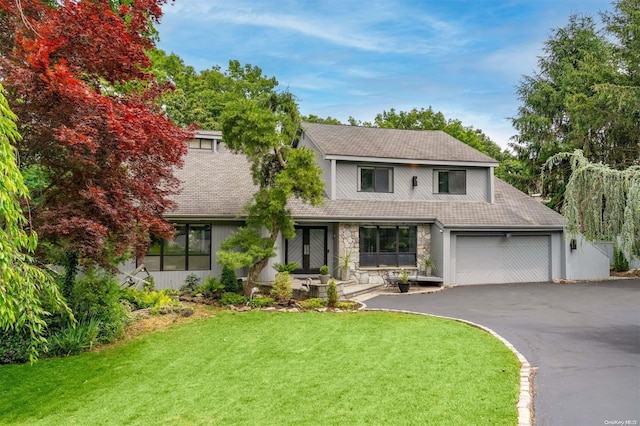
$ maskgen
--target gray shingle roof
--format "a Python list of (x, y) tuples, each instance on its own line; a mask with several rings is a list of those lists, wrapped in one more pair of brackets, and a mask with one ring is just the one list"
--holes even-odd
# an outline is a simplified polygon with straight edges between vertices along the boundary
[(294, 217), (300, 220), (304, 219), (323, 218), (338, 220), (407, 220), (430, 221), (437, 220), (447, 227), (540, 227), (561, 228), (563, 224), (562, 216), (530, 197), (497, 178), (496, 181), (496, 202), (492, 204), (486, 202), (464, 201), (460, 202), (442, 201), (392, 201), (370, 200), (326, 200), (324, 206), (314, 207), (295, 199), (290, 205)]
[[(393, 220), (439, 221), (448, 227), (547, 227), (560, 228), (563, 224), (562, 216), (525, 194), (496, 178), (495, 183), (495, 205), (486, 202), (414, 201), (347, 200), (326, 200), (323, 206), (314, 207), (297, 200), (292, 200), (289, 205), (296, 220), (325, 220), (329, 221), (348, 220), (360, 221)], [(186, 157), (184, 167), (175, 174), (184, 182), (182, 193), (174, 197), (179, 207), (168, 215), (172, 218), (185, 217), (200, 217), (210, 219), (227, 219), (239, 217), (243, 207), (251, 198), (256, 189), (251, 178), (249, 164), (244, 156), (232, 153), (221, 143), (217, 151), (190, 149)]]
[(323, 154), (328, 155), (399, 159), (450, 161), (492, 163), (497, 164), (496, 160), (472, 148), (442, 131), (403, 130), (382, 128), (376, 128), (342, 125), (334, 125), (311, 123), (302, 123), (305, 134), (316, 144)]
[(189, 149), (185, 159), (183, 168), (176, 171), (176, 175), (183, 183), (181, 193), (172, 198), (177, 204), (177, 209), (169, 213), (168, 216), (203, 216), (215, 218), (233, 218), (239, 215), (243, 207), (251, 198), (253, 194), (257, 189), (253, 184), (250, 172), (250, 166), (245, 156), (231, 153), (222, 142), (217, 148), (217, 153), (204, 149)]

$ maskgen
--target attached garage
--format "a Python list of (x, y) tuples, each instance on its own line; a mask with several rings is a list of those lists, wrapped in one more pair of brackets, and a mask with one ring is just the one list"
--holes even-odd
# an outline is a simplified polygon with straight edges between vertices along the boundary
[(544, 282), (552, 280), (551, 270), (550, 251), (551, 240), (550, 235), (521, 235), (509, 233), (505, 233), (498, 235), (471, 235), (459, 234), (455, 236), (455, 284), (461, 285), (495, 283), (536, 282)]

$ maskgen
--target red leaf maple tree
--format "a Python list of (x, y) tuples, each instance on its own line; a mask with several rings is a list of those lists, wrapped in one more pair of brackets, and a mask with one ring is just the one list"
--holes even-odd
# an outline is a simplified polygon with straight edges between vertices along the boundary
[(163, 213), (172, 206), (170, 198), (180, 187), (173, 173), (174, 169), (181, 166), (186, 144), (192, 133), (173, 124), (163, 113), (157, 102), (158, 97), (171, 87), (156, 83), (149, 70), (151, 65), (145, 51), (153, 46), (153, 24), (159, 22), (165, 0), (106, 1), (60, 1), (47, 3), (41, 0), (0, 0), (0, 74), (11, 108), (18, 117), (19, 130), (24, 138), (17, 145), (21, 167), (35, 169), (45, 177), (30, 207), (31, 226), (47, 244), (76, 254), (80, 258), (109, 267), (117, 256), (127, 253), (144, 254), (151, 234), (164, 237), (172, 236), (173, 227), (163, 219)]

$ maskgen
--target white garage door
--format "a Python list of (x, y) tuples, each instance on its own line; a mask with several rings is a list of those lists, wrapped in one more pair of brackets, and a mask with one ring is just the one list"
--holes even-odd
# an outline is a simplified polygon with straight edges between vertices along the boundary
[(456, 284), (510, 283), (517, 282), (542, 282), (550, 280), (550, 237), (542, 235), (531, 236), (513, 235), (508, 238), (504, 235), (498, 236), (476, 236), (458, 235), (456, 239)]

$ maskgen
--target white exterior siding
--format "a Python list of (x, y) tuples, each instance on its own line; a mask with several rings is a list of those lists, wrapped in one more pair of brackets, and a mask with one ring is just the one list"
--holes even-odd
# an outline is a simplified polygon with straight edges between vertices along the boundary
[[(336, 178), (337, 185), (336, 194), (336, 199), (364, 199), (397, 200), (472, 201), (483, 201), (490, 202), (491, 198), (489, 192), (488, 175), (487, 168), (472, 168), (466, 167), (452, 168), (410, 165), (401, 164), (344, 162), (342, 161), (337, 163)], [(358, 166), (370, 166), (374, 165), (378, 167), (393, 167), (393, 193), (367, 192), (358, 192)], [(434, 170), (466, 170), (466, 194), (434, 194)], [(413, 176), (417, 176), (417, 186), (413, 186)]]

